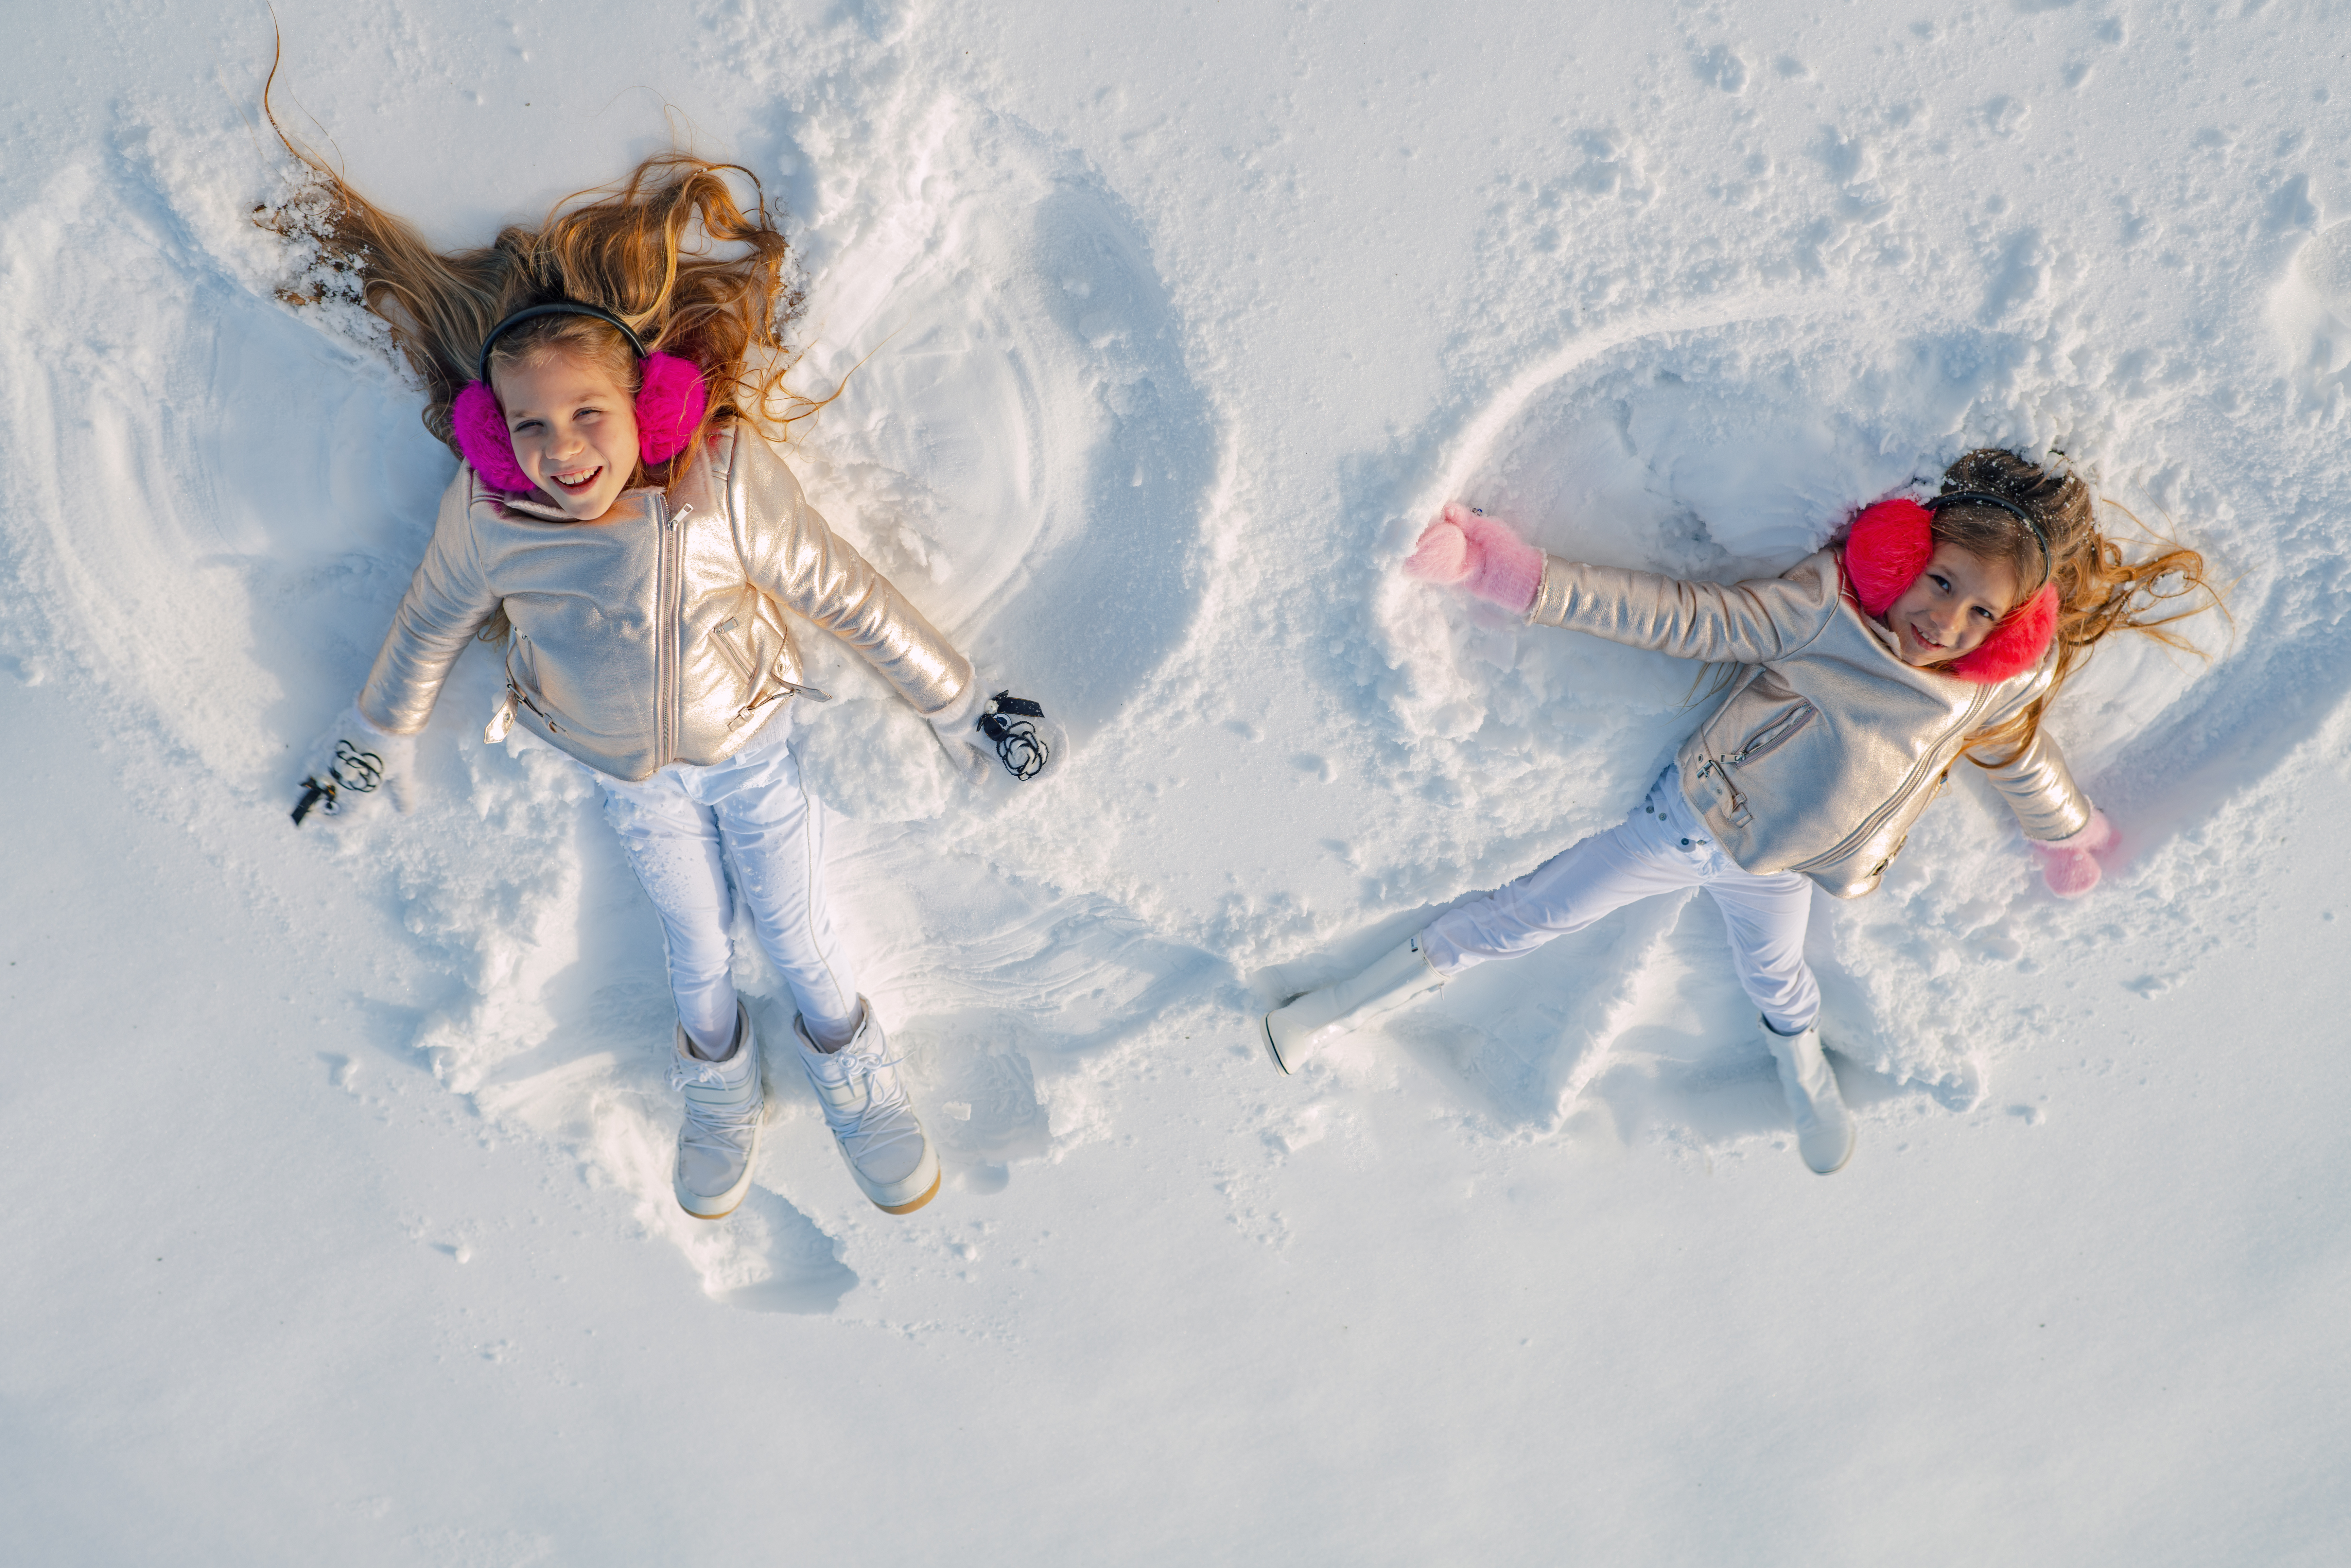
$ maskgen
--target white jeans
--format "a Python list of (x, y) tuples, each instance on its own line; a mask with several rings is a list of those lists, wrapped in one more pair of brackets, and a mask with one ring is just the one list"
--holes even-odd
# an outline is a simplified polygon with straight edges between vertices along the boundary
[(1802, 955), (1813, 889), (1809, 879), (1792, 871), (1761, 876), (1742, 870), (1715, 845), (1682, 795), (1677, 768), (1670, 763), (1625, 823), (1571, 846), (1526, 876), (1437, 917), (1422, 934), (1423, 952), (1439, 974), (1451, 974), (1491, 959), (1515, 956), (1590, 925), (1616, 908), (1646, 897), (1694, 886), (1706, 888), (1725, 918), (1738, 980), (1774, 1030), (1789, 1035), (1813, 1025), (1820, 1009), (1818, 984)]
[(720, 764), (674, 764), (634, 784), (594, 774), (604, 798), (604, 813), (664, 925), (669, 978), (681, 1023), (705, 1054), (723, 1054), (732, 1040), (736, 1012), (731, 930), (737, 892), (752, 915), (760, 944), (785, 981), (810, 1031), (821, 1045), (845, 1042), (855, 1026), (858, 987), (830, 920), (822, 884), (822, 808), (807, 793), (788, 743), (789, 716), (778, 716), (745, 750)]

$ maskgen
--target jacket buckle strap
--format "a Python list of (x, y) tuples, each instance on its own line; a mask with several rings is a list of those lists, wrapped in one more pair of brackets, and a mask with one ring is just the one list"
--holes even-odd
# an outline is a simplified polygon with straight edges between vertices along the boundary
[(515, 721), (517, 706), (515, 694), (510, 688), (485, 726), (483, 737), (485, 744), (495, 745), (504, 741), (512, 729)]
[(562, 726), (527, 695), (509, 674), (507, 685), (507, 696), (499, 712), (494, 715), (490, 727), (486, 727), (486, 739), (490, 739), (489, 727), (497, 727), (502, 716), (504, 724), (496, 738), (502, 739), (506, 732), (511, 728), (517, 704), (532, 711), (551, 734), (566, 734)]
[(1712, 795), (1718, 809), (1725, 812), (1733, 826), (1746, 828), (1753, 821), (1746, 798), (1731, 780), (1729, 772), (1719, 758), (1708, 760), (1699, 770), (1698, 779)]
[(766, 694), (737, 710), (729, 722), (729, 729), (739, 727), (746, 723), (760, 709), (787, 696), (800, 695), (817, 702), (829, 702), (833, 700), (830, 695), (817, 688), (778, 678), (778, 689)]

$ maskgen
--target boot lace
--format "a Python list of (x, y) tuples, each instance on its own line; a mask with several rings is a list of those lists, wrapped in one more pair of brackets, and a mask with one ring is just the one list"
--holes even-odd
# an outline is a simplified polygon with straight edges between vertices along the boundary
[[(681, 1133), (681, 1144), (698, 1147), (717, 1155), (738, 1155), (743, 1152), (747, 1134), (757, 1127), (762, 1109), (762, 1096), (754, 1093), (738, 1104), (716, 1104), (689, 1097), (685, 1102), (685, 1122)], [(669, 1084), (674, 1091), (692, 1085), (725, 1086), (726, 1080), (719, 1063), (696, 1061), (691, 1063), (673, 1058), (669, 1071)]]
[(832, 1105), (825, 1104), (826, 1117), (852, 1156), (862, 1166), (866, 1156), (909, 1140), (920, 1141), (923, 1136), (905, 1094), (894, 1073), (886, 1071), (898, 1065), (904, 1058), (872, 1052), (853, 1052), (846, 1048), (831, 1056), (842, 1065), (845, 1083), (853, 1088), (863, 1080), (864, 1105), (852, 1115), (837, 1115)]

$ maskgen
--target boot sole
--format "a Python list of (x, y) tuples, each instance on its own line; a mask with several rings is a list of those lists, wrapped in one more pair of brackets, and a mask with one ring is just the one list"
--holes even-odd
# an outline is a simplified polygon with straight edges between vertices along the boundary
[(1824, 1176), (1835, 1174), (1844, 1168), (1851, 1159), (1857, 1146), (1857, 1127), (1850, 1131), (1845, 1149), (1836, 1164), (1824, 1170), (1811, 1166), (1806, 1162), (1808, 1168), (1813, 1170), (1814, 1174)]
[[(1270, 1026), (1272, 1011), (1260, 1016), (1260, 1034), (1270, 1057), (1275, 1066), (1285, 1075), (1294, 1075), (1282, 1058)], [(1300, 992), (1287, 998), (1281, 1005), (1284, 1009), (1308, 993)]]
[(747, 1194), (751, 1184), (747, 1171), (746, 1178), (742, 1185), (733, 1195), (726, 1208), (715, 1213), (701, 1212), (687, 1206), (684, 1194), (677, 1191), (674, 1182), (674, 1194), (678, 1199), (681, 1208), (688, 1217), (707, 1221), (725, 1219), (735, 1211)]
[(944, 1168), (935, 1176), (930, 1187), (920, 1197), (905, 1204), (895, 1206), (876, 1204), (883, 1212), (893, 1215), (904, 1215), (921, 1208), (930, 1202), (937, 1194), (942, 1184)]
[(1260, 1033), (1262, 1041), (1272, 1062), (1280, 1072), (1290, 1076), (1290, 1071), (1282, 1059), (1270, 1029), (1270, 1013), (1260, 1017)]

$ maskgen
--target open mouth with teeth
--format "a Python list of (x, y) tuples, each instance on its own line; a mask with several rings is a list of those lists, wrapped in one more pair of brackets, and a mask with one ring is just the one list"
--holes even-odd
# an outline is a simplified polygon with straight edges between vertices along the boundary
[(1916, 622), (1906, 622), (1906, 628), (1913, 646), (1923, 655), (1930, 658), (1941, 656), (1949, 652), (1945, 645), (1929, 637)]
[(601, 474), (603, 467), (600, 465), (567, 473), (551, 474), (548, 476), (551, 483), (564, 492), (577, 492), (584, 489), (593, 483)]

